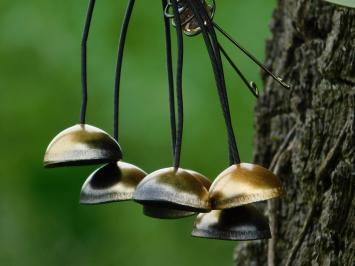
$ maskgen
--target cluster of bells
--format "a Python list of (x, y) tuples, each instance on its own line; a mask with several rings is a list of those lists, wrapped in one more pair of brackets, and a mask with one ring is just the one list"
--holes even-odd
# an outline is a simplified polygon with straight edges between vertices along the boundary
[[(80, 123), (63, 131), (54, 138), (47, 148), (44, 159), (44, 167), (49, 168), (72, 166), (103, 165), (91, 174), (83, 185), (80, 196), (80, 204), (100, 204), (133, 200), (143, 205), (143, 211), (145, 215), (155, 218), (164, 219), (177, 219), (197, 215), (192, 234), (196, 237), (227, 240), (247, 240), (266, 239), (271, 237), (268, 219), (252, 204), (281, 196), (284, 192), (281, 182), (272, 172), (258, 165), (238, 162), (233, 164), (216, 177), (213, 183), (203, 175), (194, 171), (175, 166), (155, 171), (149, 174), (137, 167), (122, 160), (122, 152), (117, 140), (101, 129), (88, 125), (83, 118)], [(184, 33), (190, 36), (200, 33), (204, 26), (195, 19), (196, 12), (192, 12), (189, 8), (189, 0), (171, 0), (162, 2), (166, 4), (164, 15), (166, 19), (173, 19), (174, 27), (179, 22)], [(88, 13), (86, 26), (83, 37), (86, 44), (88, 30), (95, 1), (91, 0)], [(215, 11), (215, 4), (209, 5), (206, 1), (202, 0), (206, 11), (211, 18)], [(130, 0), (126, 15), (126, 22), (128, 21), (132, 11), (134, 0)], [(83, 68), (84, 80), (86, 79), (86, 60), (83, 60)], [(174, 8), (174, 14), (169, 13), (169, 8)], [(86, 46), (84, 45), (83, 55), (86, 56)], [(176, 20), (177, 10), (181, 17)], [(125, 39), (125, 35), (121, 35), (121, 41)], [(84, 81), (84, 92), (87, 88)]]
[(283, 192), (282, 185), (279, 180), (272, 172), (258, 165), (243, 163), (231, 166), (220, 174), (213, 183), (203, 175), (194, 171), (180, 168), (176, 170), (174, 167), (162, 169), (149, 174), (134, 165), (121, 161), (122, 153), (119, 144), (108, 134), (102, 130), (89, 125), (78, 124), (59, 133), (48, 146), (44, 159), (44, 166), (48, 168), (100, 164), (106, 164), (91, 174), (83, 185), (80, 197), (80, 204), (98, 204), (134, 200), (143, 205), (144, 214), (151, 217), (165, 219), (176, 219), (190, 216), (200, 213), (197, 217), (192, 234), (193, 236), (209, 238), (236, 240), (252, 240), (270, 238), (270, 232), (268, 221), (251, 203), (267, 200), (280, 196)]

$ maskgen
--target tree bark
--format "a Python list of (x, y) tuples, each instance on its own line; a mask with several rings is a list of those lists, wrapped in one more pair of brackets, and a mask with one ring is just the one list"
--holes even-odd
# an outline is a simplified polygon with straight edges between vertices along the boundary
[(319, 0), (279, 0), (271, 26), (273, 37), (267, 44), (267, 65), (275, 73), (279, 73), (292, 86), (291, 90), (284, 89), (264, 74), (265, 93), (259, 99), (256, 110), (255, 162), (272, 169), (281, 179), (287, 192), (285, 197), (269, 202), (267, 207), (273, 238), (269, 241), (241, 243), (235, 251), (235, 265), (271, 265), (355, 265), (355, 243), (355, 210), (354, 191), (355, 177), (354, 118), (355, 96), (355, 10), (338, 6)]

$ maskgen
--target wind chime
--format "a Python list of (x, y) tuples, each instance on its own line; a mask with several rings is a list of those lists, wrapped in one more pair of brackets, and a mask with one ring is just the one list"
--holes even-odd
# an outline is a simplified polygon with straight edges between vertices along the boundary
[[(161, 169), (149, 174), (134, 165), (122, 161), (122, 152), (118, 143), (119, 137), (119, 104), (121, 73), (126, 38), (135, 0), (129, 0), (120, 36), (116, 69), (114, 92), (114, 137), (100, 129), (86, 124), (86, 115), (88, 91), (87, 86), (87, 41), (96, 0), (90, 0), (82, 38), (81, 72), (82, 82), (82, 102), (80, 123), (63, 131), (54, 138), (47, 148), (44, 159), (44, 166), (48, 168), (71, 166), (105, 164), (90, 175), (84, 184), (80, 196), (80, 204), (99, 204), (132, 200), (142, 204), (144, 214), (153, 218), (174, 219), (198, 215), (191, 235), (198, 237), (228, 240), (253, 240), (270, 238), (271, 234), (267, 218), (257, 210), (253, 203), (280, 197), (284, 192), (281, 182), (272, 172), (258, 165), (245, 163), (241, 161), (233, 128), (222, 61), (222, 54), (251, 92), (258, 98), (259, 92), (255, 83), (248, 81), (218, 41), (216, 30), (229, 40), (268, 74), (284, 87), (289, 88), (283, 81), (272, 73), (219, 26), (213, 20), (216, 9), (216, 1), (198, 0), (162, 0), (162, 11), (165, 28), (166, 54), (170, 111), (170, 120), (173, 162), (171, 167)], [(227, 131), (230, 163), (230, 167), (223, 171), (212, 183), (202, 174), (180, 167), (184, 118), (183, 92), (182, 88), (184, 53), (184, 34), (191, 37), (202, 34), (211, 62)], [(172, 59), (171, 24), (175, 27), (177, 39), (177, 60), (175, 80)]]

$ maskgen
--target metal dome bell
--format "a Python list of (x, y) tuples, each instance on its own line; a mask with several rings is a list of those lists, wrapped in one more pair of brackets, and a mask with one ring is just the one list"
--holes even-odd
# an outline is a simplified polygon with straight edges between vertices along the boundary
[(267, 218), (258, 211), (257, 208), (252, 205), (246, 205), (230, 209), (222, 210), (214, 210), (209, 213), (199, 214), (196, 220), (192, 234), (192, 236), (197, 237), (222, 240), (244, 241), (249, 240), (254, 240), (267, 239), (271, 237), (270, 229)]
[(273, 173), (265, 168), (258, 165), (245, 163), (232, 165), (219, 175), (213, 183), (209, 191), (211, 203), (213, 209), (226, 209), (261, 201), (267, 200), (281, 196), (284, 194), (284, 190), (280, 181)]
[(167, 168), (156, 171), (146, 176), (138, 186), (134, 194), (134, 200), (144, 205), (148, 206), (168, 208), (170, 209), (187, 211), (192, 212), (207, 212), (210, 210), (210, 206), (208, 194), (208, 191), (202, 182), (197, 178), (184, 169), (171, 167), (172, 168)]
[[(145, 215), (153, 218), (164, 219), (176, 219), (183, 218), (195, 215), (197, 215), (197, 213), (196, 212), (188, 211), (184, 211), (171, 208), (162, 207), (145, 205), (144, 204), (143, 211)], [(204, 186), (207, 190), (211, 187), (211, 182), (208, 178), (201, 174), (197, 172), (190, 170), (186, 170), (187, 172), (197, 178)]]
[(78, 124), (63, 131), (54, 138), (49, 145), (45, 153), (44, 160), (44, 166), (48, 168), (70, 166), (90, 165), (113, 162), (122, 159), (122, 153), (119, 145), (109, 134), (98, 128), (85, 124)]
[(131, 164), (120, 161), (118, 162), (105, 165), (94, 172), (90, 175), (84, 184), (81, 191), (80, 200), (80, 204), (98, 204), (130, 200), (133, 198), (133, 194), (138, 184), (147, 174), (141, 169)]

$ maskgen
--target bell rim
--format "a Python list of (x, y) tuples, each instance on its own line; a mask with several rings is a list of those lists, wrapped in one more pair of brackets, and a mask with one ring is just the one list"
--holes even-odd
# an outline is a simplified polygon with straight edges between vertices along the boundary
[(84, 205), (100, 205), (112, 203), (122, 202), (133, 201), (133, 193), (124, 193), (113, 192), (109, 193), (104, 194), (106, 195), (86, 196), (88, 195), (83, 196), (82, 194), (80, 195), (79, 204)]
[(74, 160), (58, 161), (45, 160), (43, 163), (44, 168), (53, 168), (62, 167), (81, 166), (87, 166), (105, 164), (114, 162), (121, 159), (116, 159), (120, 157), (113, 157), (111, 158), (102, 158), (78, 160)]
[(174, 209), (184, 211), (188, 211), (200, 213), (207, 213), (211, 211), (211, 207), (203, 207), (196, 205), (187, 205), (183, 203), (176, 202), (176, 198), (174, 198), (174, 201), (166, 200), (167, 199), (143, 200), (138, 199), (134, 196), (133, 196), (134, 201), (144, 206), (148, 206), (159, 207)]
[[(162, 211), (162, 209), (167, 209), (165, 208), (157, 207), (146, 205), (144, 205), (143, 208), (143, 214), (148, 217), (156, 219), (165, 220), (177, 220), (186, 218), (190, 217), (195, 216), (199, 213), (195, 212), (189, 211), (184, 211), (173, 209), (168, 209), (172, 214), (176, 213), (176, 215), (174, 216), (167, 216), (159, 215), (159, 211)], [(180, 217), (178, 213), (182, 214)], [(186, 213), (184, 214), (181, 213)]]
[(245, 195), (243, 195), (236, 197), (226, 199), (222, 199), (218, 200), (212, 198), (211, 201), (212, 209), (214, 210), (218, 210), (231, 209), (233, 208), (251, 204), (251, 203), (255, 203), (269, 200), (284, 196), (285, 195), (285, 191), (283, 187), (277, 187), (279, 188), (275, 188), (267, 190), (262, 193), (257, 193)]
[(191, 234), (192, 237), (218, 240), (231, 241), (242, 241), (263, 240), (272, 238), (270, 230), (256, 231), (239, 231), (231, 232), (233, 231), (216, 230), (212, 230), (200, 229), (194, 228)]

